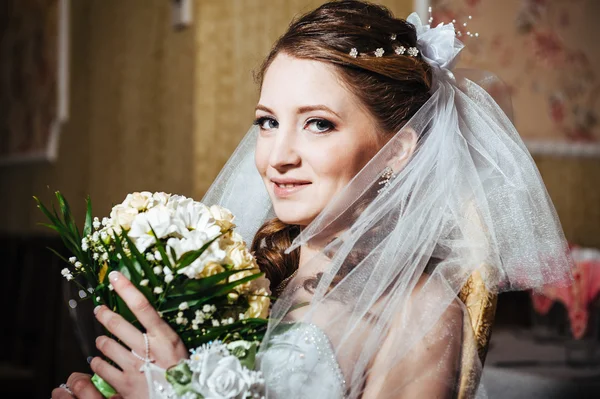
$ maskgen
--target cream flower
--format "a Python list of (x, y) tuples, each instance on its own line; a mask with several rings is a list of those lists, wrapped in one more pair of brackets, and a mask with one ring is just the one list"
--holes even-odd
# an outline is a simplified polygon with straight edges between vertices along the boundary
[(225, 269), (221, 264), (213, 262), (208, 262), (210, 263), (206, 264), (202, 271), (199, 273), (199, 277), (202, 278), (208, 277), (221, 273), (225, 271)]
[(252, 268), (256, 268), (256, 263), (254, 258), (248, 250), (243, 243), (235, 243), (227, 248), (227, 254), (230, 264), (233, 264), (234, 269), (238, 270)]
[(113, 207), (111, 212), (110, 217), (114, 226), (128, 230), (131, 228), (131, 225), (135, 218), (139, 213), (137, 209), (126, 206), (122, 204), (120, 204)]
[(270, 292), (266, 289), (261, 289), (257, 291), (256, 290), (255, 295), (249, 295), (248, 298), (249, 307), (243, 316), (246, 318), (267, 318), (269, 312), (270, 300)]
[(129, 207), (134, 208), (140, 211), (147, 209), (149, 201), (152, 199), (153, 195), (152, 193), (145, 191), (141, 192), (135, 192), (127, 195), (126, 199), (123, 201), (123, 205)]
[(233, 222), (234, 216), (228, 209), (221, 207), (217, 205), (213, 205), (210, 207), (210, 211), (214, 219), (216, 224), (221, 227), (221, 232), (226, 232), (236, 226)]

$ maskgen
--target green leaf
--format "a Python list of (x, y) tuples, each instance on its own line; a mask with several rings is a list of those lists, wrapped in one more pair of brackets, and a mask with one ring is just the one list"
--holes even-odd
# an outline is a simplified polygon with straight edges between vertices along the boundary
[(179, 304), (185, 301), (187, 302), (190, 308), (201, 305), (211, 300), (216, 297), (223, 296), (232, 291), (232, 289), (239, 285), (253, 280), (263, 275), (260, 273), (254, 275), (248, 276), (233, 282), (225, 284), (220, 284), (208, 289), (204, 292), (178, 296), (167, 300), (161, 310), (164, 313), (166, 313), (178, 310)]
[(115, 232), (114, 237), (114, 242), (117, 253), (121, 255), (121, 259), (119, 261), (119, 268), (126, 267), (129, 273), (128, 279), (134, 283), (134, 284), (138, 285), (142, 278), (138, 270), (131, 259), (127, 256), (122, 245), (120, 235), (119, 237)]
[(83, 231), (83, 236), (86, 237), (91, 234), (92, 234), (92, 225), (93, 221), (92, 212), (92, 205), (91, 198), (88, 196), (86, 200), (86, 216)]
[(71, 266), (72, 266), (71, 262), (68, 261), (64, 256), (60, 254), (55, 250), (53, 248), (47, 247), (46, 248), (50, 251), (56, 256), (63, 261)]
[(194, 262), (197, 258), (201, 256), (204, 251), (216, 240), (221, 237), (221, 234), (204, 245), (198, 250), (186, 252), (178, 259), (176, 267), (177, 269), (185, 267), (189, 265)]
[(41, 223), (39, 224), (43, 226), (51, 229), (56, 231), (63, 242), (69, 251), (76, 255), (78, 255), (81, 251), (80, 245), (76, 242), (68, 231), (61, 225), (47, 224)]
[[(251, 341), (253, 336), (256, 336), (260, 340), (264, 334), (268, 321), (265, 319), (252, 318), (254, 319), (245, 319), (225, 326), (213, 327), (205, 327), (205, 332), (201, 332), (201, 330), (193, 331), (187, 331), (180, 334), (183, 341), (187, 348), (194, 348), (205, 343), (216, 340), (228, 341), (225, 337), (230, 336), (237, 332), (241, 335), (243, 339)], [(255, 332), (250, 333), (251, 330), (255, 330)]]
[(126, 241), (131, 252), (134, 256), (143, 271), (145, 275), (149, 280), (154, 287), (160, 284), (160, 283), (153, 271), (152, 268), (143, 254), (141, 254), (135, 245), (125, 232), (122, 236)]
[[(199, 279), (191, 279), (185, 280), (179, 287), (174, 287), (172, 295), (169, 295), (169, 297), (177, 297), (182, 295), (193, 294), (193, 293), (200, 294), (204, 293), (207, 289), (211, 288), (218, 284), (222, 282), (231, 276), (245, 270), (237, 271), (230, 270), (216, 274), (215, 275)], [(247, 270), (252, 270), (250, 269), (244, 269)]]
[(172, 265), (168, 257), (163, 244), (157, 237), (157, 235), (151, 225), (150, 228), (153, 234), (156, 239), (156, 245), (160, 254), (161, 254), (162, 262), (163, 262), (165, 266), (170, 267), (168, 268), (173, 269)]
[(62, 225), (62, 222), (49, 211), (38, 198), (34, 196), (33, 198), (37, 203), (38, 208), (39, 208), (52, 223), (54, 225)]
[(60, 192), (61, 191), (56, 191), (55, 194), (58, 201), (63, 218), (65, 224), (67, 228), (75, 238), (77, 238), (80, 243), (81, 240), (81, 236), (72, 216), (71, 210), (67, 200)]

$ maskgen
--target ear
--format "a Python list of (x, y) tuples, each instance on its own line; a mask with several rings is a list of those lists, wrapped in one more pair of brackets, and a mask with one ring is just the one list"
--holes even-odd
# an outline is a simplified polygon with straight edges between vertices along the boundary
[(395, 150), (388, 164), (393, 170), (395, 174), (402, 170), (413, 154), (416, 149), (418, 138), (417, 133), (411, 127), (406, 127), (395, 139)]

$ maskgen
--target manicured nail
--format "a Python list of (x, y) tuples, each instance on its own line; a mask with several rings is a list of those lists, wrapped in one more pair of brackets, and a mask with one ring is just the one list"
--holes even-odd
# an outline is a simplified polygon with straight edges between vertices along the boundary
[(115, 282), (117, 281), (119, 277), (119, 273), (115, 271), (111, 271), (109, 274), (109, 278), (111, 282)]
[(97, 314), (101, 307), (101, 305), (99, 305), (95, 307), (93, 311), (95, 315)]

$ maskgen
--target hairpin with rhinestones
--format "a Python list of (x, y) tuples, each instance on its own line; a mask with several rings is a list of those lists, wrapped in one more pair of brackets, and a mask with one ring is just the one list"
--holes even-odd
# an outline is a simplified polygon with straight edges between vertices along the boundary
[[(406, 53), (408, 56), (415, 57), (419, 54), (419, 50), (415, 47), (409, 47), (408, 49), (403, 46), (396, 46), (394, 49), (394, 53), (398, 55), (403, 55)], [(372, 54), (377, 58), (383, 57), (386, 51), (382, 48), (377, 48)], [(349, 53), (349, 56), (353, 58), (357, 58), (359, 54), (358, 50), (356, 48), (352, 48)]]

